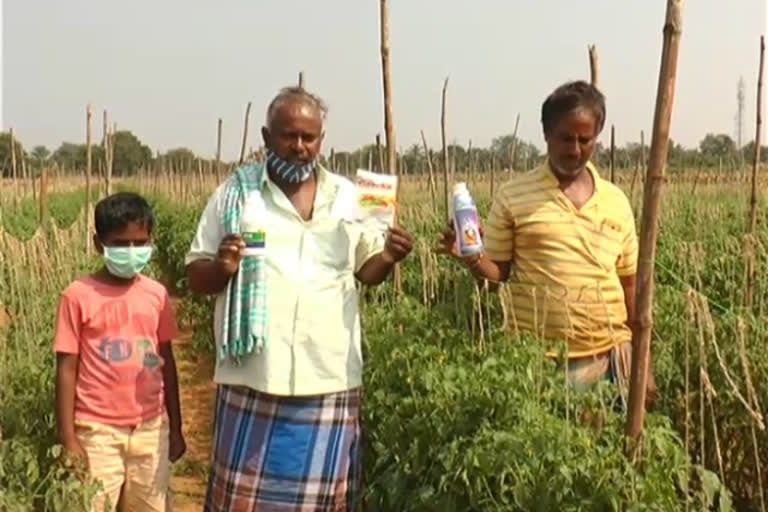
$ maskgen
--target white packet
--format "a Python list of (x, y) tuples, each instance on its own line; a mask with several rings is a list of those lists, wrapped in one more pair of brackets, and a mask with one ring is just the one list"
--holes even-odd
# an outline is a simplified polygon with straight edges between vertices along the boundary
[(357, 205), (357, 220), (366, 223), (370, 222), (379, 225), (382, 230), (393, 227), (394, 223), (397, 204), (397, 176), (386, 174), (381, 174), (368, 171), (359, 168), (356, 173)]

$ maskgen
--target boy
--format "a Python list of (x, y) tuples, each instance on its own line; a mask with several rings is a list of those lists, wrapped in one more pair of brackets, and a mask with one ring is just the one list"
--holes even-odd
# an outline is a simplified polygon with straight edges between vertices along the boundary
[(58, 434), (67, 455), (85, 464), (91, 477), (102, 482), (103, 490), (95, 499), (92, 510), (115, 510), (122, 489), (122, 501), (130, 511), (166, 511), (170, 471), (169, 462), (179, 460), (186, 448), (182, 433), (176, 368), (171, 346), (177, 328), (168, 294), (163, 285), (141, 274), (152, 254), (151, 237), (154, 221), (150, 206), (140, 195), (119, 192), (96, 204), (94, 245), (104, 259), (105, 266), (95, 273), (78, 279), (63, 290), (58, 310), (54, 344), (56, 355), (56, 410)]

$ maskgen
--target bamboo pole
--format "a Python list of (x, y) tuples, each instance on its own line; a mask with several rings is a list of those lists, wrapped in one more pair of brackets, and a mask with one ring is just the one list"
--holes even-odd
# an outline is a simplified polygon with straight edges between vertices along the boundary
[(764, 36), (760, 37), (760, 51), (757, 87), (756, 114), (756, 125), (754, 151), (754, 158), (752, 168), (750, 205), (749, 224), (748, 228), (749, 234), (748, 242), (751, 247), (747, 251), (747, 284), (745, 294), (745, 306), (750, 309), (754, 302), (754, 291), (756, 275), (755, 260), (755, 240), (757, 233), (758, 185), (757, 181), (760, 159), (760, 150), (762, 135), (762, 88), (764, 69), (764, 63), (765, 47)]
[(384, 158), (382, 149), (381, 140), (380, 134), (377, 134), (375, 138), (376, 155), (377, 163), (377, 172), (382, 173), (384, 172)]
[(16, 181), (19, 177), (17, 173), (17, 163), (15, 145), (15, 133), (13, 128), (10, 128), (9, 131), (10, 140), (11, 166), (12, 178)]
[(516, 117), (515, 128), (514, 126), (513, 137), (511, 142), (510, 155), (510, 159), (509, 170), (514, 172), (515, 168), (516, 155), (518, 144), (518, 132), (520, 117), (519, 112)]
[(391, 82), (391, 67), (389, 33), (389, 4), (388, 0), (381, 0), (380, 5), (381, 39), (381, 58), (384, 101), (384, 112), (385, 130), (387, 153), (387, 166), (389, 174), (393, 175), (397, 175), (397, 160), (395, 134), (393, 115), (392, 87)]
[(48, 171), (46, 165), (41, 168), (40, 182), (39, 203), (40, 212), (39, 213), (40, 224), (44, 229), (47, 225), (48, 215)]
[(472, 169), (472, 141), (470, 138), (468, 142), (467, 157), (466, 180), (471, 190), (472, 184), (472, 174), (473, 176)]
[(239, 163), (241, 166), (244, 162), (248, 136), (249, 121), (249, 117), (251, 109), (251, 102), (249, 101), (247, 105), (245, 116), (242, 143), (239, 161)]
[(86, 118), (87, 123), (86, 132), (86, 186), (85, 215), (86, 219), (85, 242), (86, 254), (90, 254), (91, 246), (91, 231), (90, 198), (91, 194), (90, 187), (90, 179), (92, 171), (92, 118), (93, 116), (92, 107), (89, 103), (87, 107)]
[(446, 77), (443, 85), (442, 92), (441, 125), (442, 150), (443, 166), (444, 190), (444, 203), (446, 216), (450, 219), (450, 210), (449, 205), (450, 201), (449, 190), (449, 179), (448, 175), (449, 163), (448, 151), (446, 141), (446, 102), (447, 90), (449, 78)]
[[(396, 197), (400, 198), (400, 193), (402, 178), (398, 173), (395, 131), (393, 115), (393, 104), (391, 78), (390, 45), (389, 38), (389, 0), (380, 0), (380, 47), (382, 71), (385, 131), (387, 151), (387, 166), (389, 175), (397, 175)], [(394, 267), (394, 287), (397, 294), (402, 293), (402, 277), (399, 265)], [(398, 213), (396, 209), (395, 216), (395, 224), (399, 224)], [(380, 139), (377, 134), (377, 146)]]
[(764, 68), (765, 45), (764, 36), (760, 37), (760, 49), (759, 70), (757, 86), (756, 115), (756, 125), (754, 151), (754, 158), (752, 168), (752, 173), (749, 227), (750, 232), (754, 235), (756, 231), (758, 198), (757, 197), (757, 178), (759, 169), (762, 132), (762, 91)]
[(105, 162), (104, 170), (105, 190), (105, 195), (107, 196), (111, 195), (111, 167), (110, 156), (111, 144), (107, 110), (103, 110), (103, 146)]
[[(648, 178), (645, 185), (639, 250), (636, 299), (636, 325), (633, 330), (632, 357), (626, 435), (634, 441), (640, 440), (643, 430), (653, 316), (652, 311), (654, 285), (653, 274), (661, 204), (661, 194), (665, 177), (667, 155), (669, 142), (669, 130), (674, 100), (677, 66), (682, 26), (682, 15), (684, 0), (667, 0), (666, 18), (663, 30), (663, 45), (657, 91), (657, 96), (649, 161)], [(634, 443), (630, 451), (636, 455), (638, 443)]]
[(610, 179), (612, 183), (615, 183), (615, 129), (614, 125), (611, 125), (610, 151)]
[(217, 148), (216, 153), (215, 172), (216, 186), (220, 183), (221, 152), (222, 138), (222, 120), (223, 119), (219, 118), (217, 128)]
[(430, 152), (426, 140), (423, 130), (420, 131), (424, 150), (428, 168), (429, 177), (428, 181), (433, 209), (433, 211), (437, 211), (436, 185), (433, 165)]
[(597, 49), (595, 45), (590, 45), (588, 49), (590, 68), (591, 83), (594, 87), (598, 88), (599, 80), (598, 82), (599, 74), (599, 65), (598, 58)]

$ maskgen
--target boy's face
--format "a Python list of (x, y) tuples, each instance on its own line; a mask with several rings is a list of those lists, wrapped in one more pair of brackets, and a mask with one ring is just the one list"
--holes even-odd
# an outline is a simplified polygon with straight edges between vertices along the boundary
[(151, 243), (151, 234), (147, 225), (139, 222), (130, 222), (122, 228), (113, 230), (101, 240), (98, 235), (94, 235), (94, 245), (100, 254), (104, 254), (104, 247), (117, 247), (144, 246)]

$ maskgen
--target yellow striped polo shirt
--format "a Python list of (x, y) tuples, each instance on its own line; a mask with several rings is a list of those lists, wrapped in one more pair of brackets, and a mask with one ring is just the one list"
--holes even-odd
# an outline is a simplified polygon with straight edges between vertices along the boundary
[(631, 338), (623, 292), (619, 277), (636, 274), (638, 245), (633, 213), (627, 197), (617, 186), (601, 178), (591, 163), (586, 166), (595, 182), (594, 194), (581, 209), (577, 209), (560, 189), (548, 162), (531, 171), (517, 175), (501, 186), (493, 202), (485, 230), (485, 251), (492, 260), (514, 263), (507, 286), (511, 297), (509, 320), (512, 328), (534, 332), (546, 340), (568, 342), (568, 357), (582, 357), (602, 353)]

